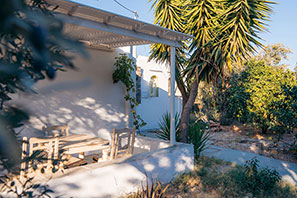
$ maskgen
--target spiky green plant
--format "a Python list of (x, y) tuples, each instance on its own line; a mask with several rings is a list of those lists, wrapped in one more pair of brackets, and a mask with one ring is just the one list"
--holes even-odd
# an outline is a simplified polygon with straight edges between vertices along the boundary
[[(170, 140), (170, 121), (171, 119), (170, 114), (171, 113), (167, 112), (163, 114), (161, 120), (160, 119), (159, 125), (160, 131), (157, 132), (157, 137), (158, 137), (165, 140)], [(180, 132), (179, 128), (180, 124), (180, 115), (181, 114), (177, 113), (175, 115), (175, 123), (176, 137), (176, 141), (180, 141), (179, 136)]]
[(167, 184), (164, 188), (162, 185), (158, 180), (154, 180), (156, 181), (151, 180), (151, 186), (150, 184), (147, 177), (146, 182), (146, 187), (142, 186), (142, 189), (140, 190), (136, 193), (130, 195), (129, 194), (127, 198), (165, 198), (165, 193), (166, 191), (169, 186), (169, 184)]
[(208, 142), (210, 134), (208, 130), (206, 130), (206, 124), (201, 121), (197, 121), (190, 125), (189, 136), (189, 140), (194, 146), (194, 154), (196, 159), (198, 159), (200, 156), (201, 152), (205, 150), (208, 144)]

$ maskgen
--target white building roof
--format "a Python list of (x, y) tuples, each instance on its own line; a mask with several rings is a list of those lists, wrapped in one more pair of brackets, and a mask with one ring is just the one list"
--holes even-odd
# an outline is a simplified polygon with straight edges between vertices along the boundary
[(154, 43), (160, 43), (176, 47), (180, 47), (182, 45), (181, 41), (191, 38), (193, 36), (171, 30), (130, 18), (84, 5), (64, 0), (46, 0), (53, 7), (59, 6), (55, 11), (58, 18), (60, 18), (66, 22), (66, 26), (65, 30), (67, 34), (87, 43), (92, 46), (105, 46), (111, 48), (134, 45), (140, 45)]

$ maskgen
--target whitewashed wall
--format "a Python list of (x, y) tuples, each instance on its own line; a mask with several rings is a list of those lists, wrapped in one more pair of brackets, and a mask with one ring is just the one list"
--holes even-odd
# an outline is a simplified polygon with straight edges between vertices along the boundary
[[(155, 129), (159, 128), (158, 124), (162, 116), (166, 111), (170, 112), (170, 97), (168, 94), (168, 79), (170, 78), (170, 74), (168, 65), (162, 64), (157, 63), (153, 61), (148, 62), (148, 57), (138, 56), (137, 59), (137, 66), (141, 68), (142, 72), (141, 89), (141, 104), (137, 108), (137, 112), (141, 117), (148, 124), (140, 129), (142, 130)], [(149, 83), (152, 76), (156, 75), (158, 79), (159, 95), (158, 97), (149, 97)], [(176, 88), (176, 101), (175, 99), (176, 107), (176, 111), (181, 113), (182, 107), (182, 102), (181, 95)]]
[(109, 135), (108, 131), (111, 131), (113, 127), (125, 127), (127, 120), (125, 102), (123, 98), (124, 92), (124, 87), (120, 84), (113, 84), (112, 79), (112, 74), (114, 70), (114, 57), (118, 55), (117, 51), (112, 52), (92, 49), (88, 49), (90, 57), (87, 60), (80, 57), (75, 59), (75, 64), (77, 67), (77, 71), (69, 70), (66, 72), (58, 72), (57, 77), (54, 81), (43, 80), (36, 84), (36, 88), (37, 94), (22, 94), (14, 96), (14, 102), (23, 106), (31, 112), (30, 123), (26, 125), (21, 134), (24, 136), (37, 136), (41, 134), (40, 129), (45, 125), (52, 125), (69, 123), (70, 133), (87, 133), (105, 137)]
[[(70, 128), (70, 133), (86, 133), (91, 134), (105, 138), (110, 138), (110, 133), (114, 127), (121, 128), (127, 126), (129, 111), (129, 107), (123, 98), (125, 93), (123, 85), (119, 83), (113, 84), (112, 79), (112, 75), (114, 68), (115, 57), (120, 53), (129, 53), (129, 47), (125, 47), (114, 51), (108, 51), (88, 49), (89, 54), (89, 58), (85, 59), (79, 56), (74, 60), (77, 70), (69, 70), (66, 72), (58, 72), (55, 81), (44, 80), (37, 83), (35, 89), (38, 94), (29, 94), (21, 93), (17, 95), (13, 95), (13, 103), (20, 105), (29, 111), (31, 115), (29, 122), (24, 127), (20, 128), (21, 132), (21, 136), (26, 136), (30, 137), (43, 135), (41, 131), (42, 126), (51, 125), (68, 124)], [(148, 62), (147, 57), (139, 56), (136, 64), (142, 68), (142, 75), (141, 86), (142, 96), (141, 103), (136, 110), (143, 120), (148, 124), (140, 130), (156, 129), (163, 113), (170, 110), (170, 98), (168, 95), (168, 80), (170, 74), (165, 65), (158, 64), (154, 62)], [(149, 82), (152, 75), (158, 76), (159, 93), (159, 97), (149, 97)], [(176, 92), (176, 110), (181, 112), (182, 104), (180, 94)]]

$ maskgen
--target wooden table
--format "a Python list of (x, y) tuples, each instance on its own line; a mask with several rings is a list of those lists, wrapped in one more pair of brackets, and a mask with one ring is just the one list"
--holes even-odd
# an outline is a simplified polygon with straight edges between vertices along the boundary
[(109, 148), (109, 141), (105, 139), (88, 135), (86, 134), (74, 134), (76, 135), (62, 136), (58, 137), (59, 145), (59, 150), (63, 150), (65, 154), (71, 154), (88, 152), (89, 151), (100, 150)]
[[(36, 137), (33, 137), (28, 140), (27, 137), (23, 137), (22, 154), (22, 159), (25, 159), (26, 155), (31, 156), (34, 151), (40, 150), (44, 150), (49, 158), (45, 164), (46, 167), (51, 167), (53, 159), (57, 159), (60, 151), (62, 150), (65, 154), (69, 155), (77, 153), (79, 154), (79, 158), (84, 159), (84, 152), (102, 150), (104, 160), (107, 156), (107, 153), (110, 146), (108, 140), (97, 137), (84, 134), (76, 134), (74, 135), (63, 136), (57, 137), (44, 137), (40, 138)], [(21, 171), (20, 175), (22, 179), (25, 174), (26, 166), (27, 162), (25, 160), (21, 165)], [(29, 152), (27, 151), (29, 146)], [(70, 157), (73, 158), (75, 157)]]

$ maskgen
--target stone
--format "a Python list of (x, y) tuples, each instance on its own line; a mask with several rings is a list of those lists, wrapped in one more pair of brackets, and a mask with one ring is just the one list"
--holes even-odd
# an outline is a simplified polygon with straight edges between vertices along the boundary
[(240, 139), (239, 143), (248, 143), (249, 141), (245, 139), (241, 140)]

